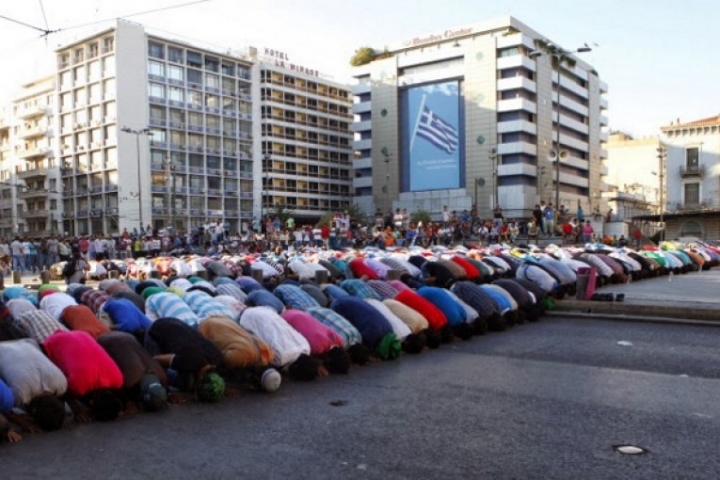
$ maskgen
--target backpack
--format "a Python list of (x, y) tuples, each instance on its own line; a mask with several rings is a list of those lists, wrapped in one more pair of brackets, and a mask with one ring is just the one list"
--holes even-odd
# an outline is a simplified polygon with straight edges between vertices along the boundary
[(62, 271), (62, 276), (67, 278), (68, 277), (72, 276), (76, 271), (76, 260), (67, 261)]

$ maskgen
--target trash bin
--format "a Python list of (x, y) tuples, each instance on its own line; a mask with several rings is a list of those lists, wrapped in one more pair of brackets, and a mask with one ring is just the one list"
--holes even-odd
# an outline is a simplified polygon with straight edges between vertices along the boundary
[(13, 278), (13, 283), (16, 284), (21, 284), (22, 282), (22, 273), (19, 271), (16, 270), (12, 272)]
[(46, 284), (50, 282), (50, 272), (46, 270), (44, 270), (40, 272), (41, 283), (44, 284)]
[(597, 269), (594, 267), (578, 267), (576, 286), (576, 300), (590, 300), (595, 292), (596, 281), (597, 277)]

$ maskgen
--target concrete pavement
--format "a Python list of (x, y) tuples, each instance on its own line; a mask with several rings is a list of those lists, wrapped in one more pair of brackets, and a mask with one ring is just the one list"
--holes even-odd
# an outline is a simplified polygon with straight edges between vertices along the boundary
[(682, 275), (666, 276), (618, 285), (606, 285), (596, 291), (600, 293), (624, 293), (624, 302), (580, 301), (570, 297), (557, 302), (556, 311), (563, 312), (667, 318), (681, 321), (686, 320), (700, 320), (720, 323), (720, 268), (715, 268), (708, 271), (693, 272)]

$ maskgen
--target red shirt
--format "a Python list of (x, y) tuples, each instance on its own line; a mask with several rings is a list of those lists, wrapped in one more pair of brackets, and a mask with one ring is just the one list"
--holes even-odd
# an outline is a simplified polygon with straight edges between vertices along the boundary
[(369, 280), (375, 280), (379, 279), (378, 275), (369, 267), (365, 264), (362, 258), (356, 258), (351, 260), (348, 264), (348, 266), (352, 272), (355, 278), (362, 278), (364, 275)]
[(440, 330), (448, 324), (446, 315), (432, 303), (424, 298), (414, 291), (410, 290), (405, 290), (398, 293), (395, 300), (400, 302), (409, 307), (417, 311), (427, 319), (429, 325), (432, 330)]
[(100, 345), (88, 333), (81, 331), (57, 331), (45, 340), (43, 345), (47, 355), (54, 364), (58, 366), (65, 375), (68, 383), (68, 392), (77, 396), (83, 396), (92, 391), (105, 388), (112, 389), (119, 389), (123, 387), (123, 376), (117, 365)]
[(79, 250), (84, 254), (88, 253), (89, 247), (89, 240), (86, 238), (81, 238), (78, 243), (79, 247)]
[(461, 266), (465, 270), (467, 278), (470, 280), (478, 279), (481, 275), (480, 271), (473, 265), (464, 258), (455, 256), (451, 258), (451, 261), (456, 264)]
[(326, 240), (329, 239), (330, 234), (330, 230), (328, 226), (324, 225), (326, 226), (321, 227), (321, 237)]

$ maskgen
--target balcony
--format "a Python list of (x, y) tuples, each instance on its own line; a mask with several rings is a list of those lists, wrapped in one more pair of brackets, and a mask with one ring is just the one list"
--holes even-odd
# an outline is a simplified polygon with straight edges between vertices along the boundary
[(28, 169), (23, 171), (19, 171), (17, 175), (19, 179), (27, 179), (35, 177), (43, 177), (47, 176), (48, 172), (47, 168), (38, 168), (34, 169)]
[(49, 215), (50, 211), (46, 209), (37, 209), (33, 210), (27, 210), (23, 212), (22, 211), (21, 217), (24, 218), (45, 218)]
[(696, 177), (703, 178), (705, 175), (705, 165), (687, 165), (685, 166), (681, 166), (679, 169), (680, 176), (683, 178), (687, 178)]
[(17, 110), (16, 114), (18, 118), (27, 118), (40, 115), (44, 115), (51, 111), (48, 105), (39, 105), (31, 105)]
[(48, 193), (53, 193), (47, 190), (43, 189), (33, 189), (31, 190), (19, 190), (18, 197), (22, 199), (39, 198), (46, 198), (48, 195)]

